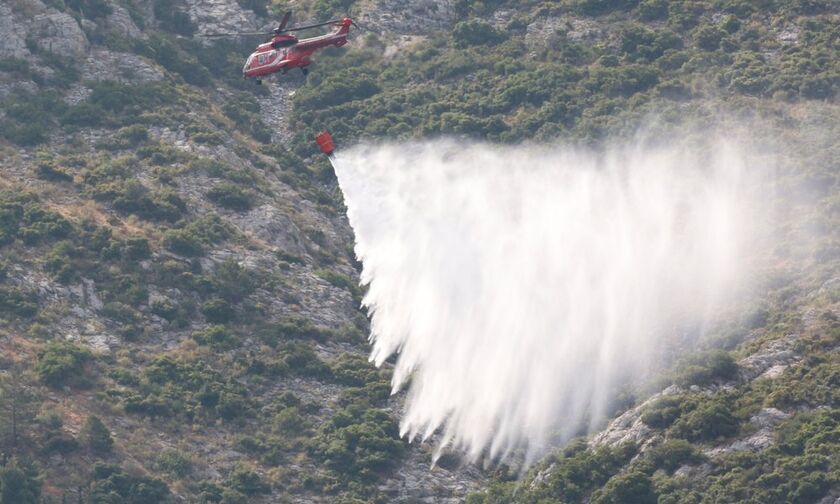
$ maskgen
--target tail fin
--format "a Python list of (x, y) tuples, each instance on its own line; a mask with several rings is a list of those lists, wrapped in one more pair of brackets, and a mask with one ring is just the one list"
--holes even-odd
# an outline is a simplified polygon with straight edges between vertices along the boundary
[(350, 17), (346, 17), (337, 23), (340, 28), (334, 33), (337, 35), (345, 35), (349, 33), (350, 26), (353, 25), (353, 21)]

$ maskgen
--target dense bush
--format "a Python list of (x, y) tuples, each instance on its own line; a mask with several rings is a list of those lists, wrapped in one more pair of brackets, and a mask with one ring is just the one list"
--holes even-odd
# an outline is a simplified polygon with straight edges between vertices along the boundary
[(399, 439), (397, 424), (387, 413), (378, 409), (368, 409), (352, 406), (337, 413), (323, 432), (315, 441), (313, 450), (316, 456), (330, 469), (346, 478), (354, 479), (366, 482), (374, 481), (399, 463), (405, 451), (404, 442)]
[(673, 382), (686, 388), (692, 385), (707, 385), (716, 381), (734, 379), (737, 375), (738, 367), (731, 355), (727, 352), (722, 350), (714, 350), (695, 354), (678, 363), (678, 370)]
[(461, 47), (490, 44), (496, 44), (504, 40), (504, 35), (494, 28), (493, 26), (480, 21), (473, 20), (462, 22), (456, 24), (452, 33), (454, 39), (457, 45)]
[(714, 440), (720, 437), (728, 437), (738, 433), (740, 421), (733, 414), (730, 406), (722, 399), (710, 399), (700, 403), (696, 408), (680, 417), (672, 426), (671, 431), (673, 435), (692, 441), (701, 441)]
[(722, 40), (726, 34), (723, 30), (713, 25), (704, 25), (697, 29), (694, 35), (695, 42), (699, 48), (708, 51), (713, 51), (718, 49)]
[[(553, 470), (547, 473), (540, 485), (535, 485), (527, 491), (527, 495), (517, 496), (515, 485), (503, 485), (492, 487), (487, 493), (474, 495), (467, 501), (471, 504), (504, 504), (527, 498), (529, 502), (581, 502), (595, 490), (601, 488), (629, 462), (636, 452), (635, 445), (625, 444), (614, 448), (604, 447), (588, 450), (585, 440), (579, 439), (571, 443), (560, 453), (553, 455), (546, 462), (553, 465)], [(612, 485), (620, 492), (625, 486), (618, 481)]]
[(638, 14), (641, 19), (647, 21), (656, 20), (666, 18), (668, 14), (668, 0), (642, 0), (637, 7)]
[(103, 200), (110, 199), (115, 210), (122, 213), (134, 214), (141, 218), (154, 221), (174, 222), (181, 218), (187, 210), (185, 202), (175, 193), (167, 191), (158, 191), (154, 193), (138, 181), (133, 180), (110, 186), (107, 192), (99, 193), (97, 199)]
[(210, 322), (216, 324), (223, 324), (229, 322), (235, 318), (235, 311), (232, 305), (227, 300), (219, 298), (213, 298), (202, 304), (200, 309), (205, 318)]
[(57, 167), (52, 162), (39, 162), (35, 169), (35, 175), (40, 179), (55, 182), (72, 182), (73, 178), (72, 176), (63, 170)]
[(281, 353), (282, 359), (289, 371), (294, 374), (306, 377), (326, 379), (331, 377), (331, 369), (325, 362), (321, 360), (310, 345), (303, 342), (293, 341), (285, 345)]
[(10, 458), (4, 458), (0, 467), (0, 504), (39, 504), (40, 500), (42, 484), (41, 478), (36, 467), (30, 462), (20, 460), (14, 457)]
[(191, 473), (193, 468), (191, 459), (186, 455), (180, 451), (175, 449), (166, 449), (157, 456), (154, 463), (155, 469), (179, 478), (183, 478), (187, 476)]
[(223, 326), (216, 325), (200, 331), (197, 331), (192, 334), (192, 338), (198, 343), (202, 345), (207, 345), (219, 349), (229, 349), (234, 347), (236, 342), (232, 334)]
[(164, 246), (175, 253), (190, 257), (203, 255), (207, 246), (216, 246), (233, 236), (233, 228), (227, 223), (223, 221), (216, 215), (210, 215), (189, 222), (183, 223), (181, 227), (167, 231), (164, 235)]
[(241, 266), (235, 260), (226, 260), (219, 264), (212, 273), (210, 280), (215, 292), (223, 299), (232, 303), (236, 303), (241, 301), (250, 295), (256, 290), (257, 284), (257, 280), (253, 272)]
[(682, 398), (678, 396), (664, 396), (654, 402), (644, 410), (641, 416), (641, 420), (648, 426), (656, 428), (666, 428), (673, 424), (682, 414)]
[(93, 474), (89, 497), (91, 504), (162, 504), (170, 502), (170, 492), (166, 484), (160, 480), (144, 476), (134, 476), (126, 473), (117, 466), (97, 462), (93, 467)]
[(227, 480), (226, 485), (231, 489), (246, 496), (252, 496), (262, 494), (270, 493), (270, 486), (262, 481), (260, 475), (247, 467), (241, 466), (234, 469), (229, 476)]
[(183, 9), (177, 0), (155, 0), (153, 4), (153, 12), (162, 29), (181, 35), (189, 36), (193, 34), (196, 28), (189, 16)]
[(38, 361), (36, 365), (36, 371), (41, 381), (50, 386), (55, 387), (70, 385), (77, 385), (87, 383), (84, 374), (84, 365), (91, 359), (92, 355), (90, 351), (73, 343), (61, 342), (50, 342), (38, 353)]
[(5, 318), (29, 318), (34, 316), (38, 310), (38, 299), (36, 293), (18, 288), (0, 285), (0, 317)]
[(99, 81), (91, 84), (91, 92), (86, 101), (67, 109), (63, 116), (62, 123), (80, 126), (97, 126), (106, 122), (118, 122), (123, 119), (127, 120), (128, 124), (133, 124), (137, 116), (144, 112), (175, 103), (178, 95), (176, 89), (164, 82), (151, 82), (136, 84), (125, 84), (112, 81)]
[(45, 142), (50, 131), (54, 129), (54, 117), (60, 117), (67, 106), (54, 91), (43, 91), (31, 94), (22, 92), (10, 95), (0, 102), (4, 114), (0, 121), (0, 137), (19, 145), (26, 146), (36, 145)]
[(263, 341), (273, 346), (275, 346), (282, 341), (297, 339), (305, 339), (317, 341), (324, 341), (328, 338), (333, 335), (332, 331), (323, 327), (314, 325), (310, 320), (300, 317), (296, 317), (288, 319), (276, 324), (261, 328), (258, 334)]
[(124, 408), (127, 413), (138, 414), (151, 417), (164, 416), (176, 416), (184, 418), (189, 421), (221, 419), (230, 420), (249, 414), (251, 405), (246, 389), (234, 380), (226, 378), (202, 361), (183, 361), (164, 355), (155, 358), (144, 371), (139, 385), (134, 393), (127, 394), (124, 399)]
[(35, 197), (24, 193), (16, 193), (9, 191), (0, 191), (0, 246), (10, 243), (16, 239), (20, 239), (27, 244), (35, 244), (45, 241), (64, 238), (69, 235), (72, 228), (71, 224), (60, 215), (45, 208), (39, 203)]
[(252, 199), (251, 195), (240, 187), (236, 185), (228, 183), (219, 183), (210, 189), (206, 194), (208, 199), (225, 208), (238, 211), (246, 211), (251, 209), (252, 205)]
[(654, 490), (652, 482), (649, 476), (643, 472), (639, 471), (632, 471), (627, 473), (616, 476), (610, 479), (603, 488), (595, 491), (591, 501), (594, 504), (623, 504), (627, 503), (642, 504), (657, 504), (657, 496)]
[(646, 455), (654, 465), (654, 467), (663, 469), (668, 472), (672, 472), (684, 464), (696, 464), (703, 461), (703, 457), (695, 447), (687, 441), (680, 439), (669, 439), (654, 447), (648, 450)]

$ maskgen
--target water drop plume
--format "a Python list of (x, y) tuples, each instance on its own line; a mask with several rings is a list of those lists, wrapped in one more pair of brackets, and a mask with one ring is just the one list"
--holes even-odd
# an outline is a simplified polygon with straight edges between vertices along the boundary
[(616, 387), (631, 382), (655, 364), (656, 351), (686, 323), (702, 320), (742, 279), (744, 245), (752, 227), (746, 177), (748, 157), (734, 142), (710, 141), (700, 149), (674, 142), (662, 148), (631, 144), (596, 152), (563, 147), (505, 147), (440, 140), (427, 142), (362, 145), (342, 153), (334, 164), (356, 239), (355, 252), (363, 264), (362, 283), (369, 286), (363, 302), (371, 314), (372, 361), (379, 365), (396, 353), (393, 391), (408, 388), (400, 430), (411, 439), (437, 436), (438, 446), (461, 450), (469, 459), (506, 460), (515, 454), (527, 464), (554, 442), (565, 440), (604, 418)]

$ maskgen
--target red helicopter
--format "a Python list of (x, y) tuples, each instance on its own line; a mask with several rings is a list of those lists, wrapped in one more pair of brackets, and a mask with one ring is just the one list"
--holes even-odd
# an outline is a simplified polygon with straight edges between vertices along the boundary
[[(359, 27), (350, 17), (315, 24), (286, 28), (292, 12), (287, 12), (283, 17), (279, 25), (271, 33), (271, 39), (257, 46), (255, 50), (247, 59), (242, 71), (245, 78), (255, 78), (257, 83), (261, 83), (260, 77), (277, 72), (285, 73), (294, 68), (300, 68), (303, 74), (307, 76), (308, 70), (307, 66), (313, 62), (309, 59), (315, 51), (330, 46), (340, 47), (346, 44), (349, 31), (351, 26)], [(290, 33), (330, 25), (337, 29), (331, 33), (311, 38), (299, 39)], [(207, 34), (208, 37), (246, 35), (264, 35), (264, 33), (235, 33), (231, 34)]]

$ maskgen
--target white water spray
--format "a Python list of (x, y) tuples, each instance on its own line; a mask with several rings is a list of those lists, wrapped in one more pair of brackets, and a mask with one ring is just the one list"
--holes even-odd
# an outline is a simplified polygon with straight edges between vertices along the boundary
[(398, 352), (393, 381), (394, 391), (409, 387), (400, 430), (412, 439), (442, 433), (439, 445), (464, 452), (472, 461), (486, 456), (504, 460), (522, 448), (526, 465), (553, 443), (567, 439), (603, 417), (616, 387), (646, 373), (660, 344), (677, 335), (682, 324), (700, 321), (740, 283), (742, 247), (750, 229), (744, 177), (746, 158), (734, 144), (712, 143), (701, 157), (681, 145), (665, 148), (623, 147), (600, 155), (566, 148), (502, 147), (438, 142), (360, 146), (342, 154), (334, 163), (356, 239), (356, 254), (363, 263), (362, 283), (370, 285), (364, 303), (372, 314), (372, 358), (377, 365)]

